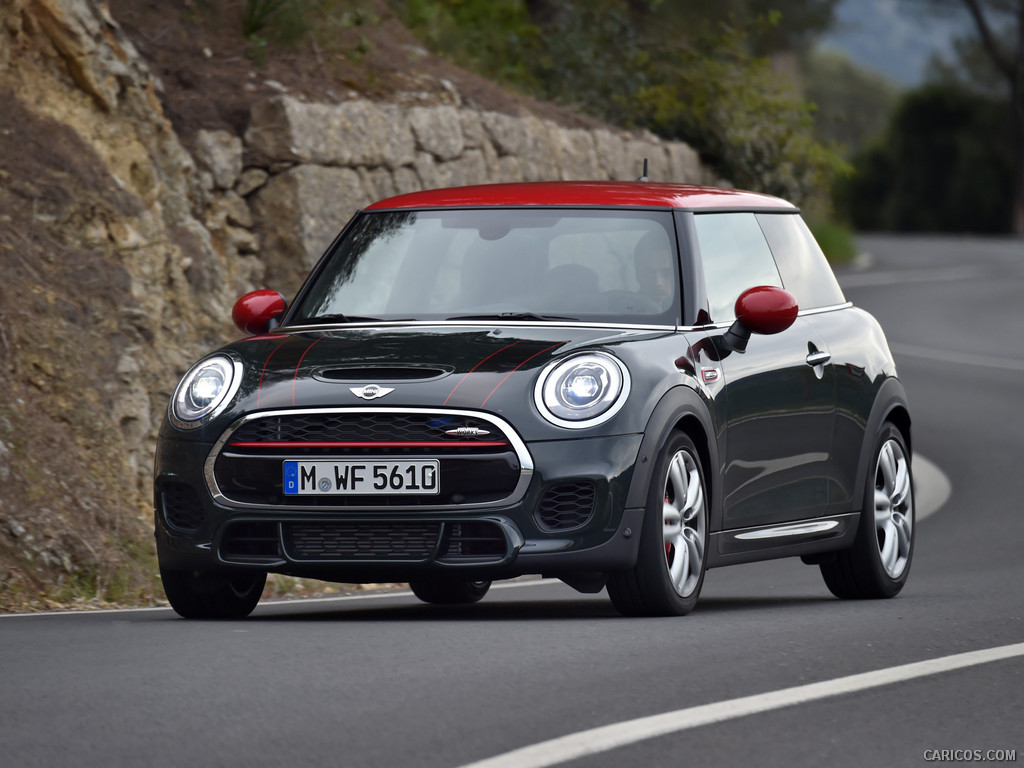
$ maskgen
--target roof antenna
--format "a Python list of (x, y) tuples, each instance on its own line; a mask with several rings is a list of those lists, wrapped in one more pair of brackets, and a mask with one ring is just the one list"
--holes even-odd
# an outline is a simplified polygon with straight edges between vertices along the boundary
[(644, 157), (643, 164), (643, 169), (642, 176), (636, 180), (640, 182), (645, 182), (649, 181), (648, 176), (648, 159)]

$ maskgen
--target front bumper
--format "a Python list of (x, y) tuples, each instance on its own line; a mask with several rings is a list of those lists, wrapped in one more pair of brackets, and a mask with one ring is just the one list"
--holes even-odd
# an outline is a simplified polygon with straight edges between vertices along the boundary
[(161, 567), (176, 570), (206, 570), (218, 568), (249, 568), (338, 582), (405, 581), (430, 572), (462, 572), (468, 577), (497, 579), (535, 573), (550, 575), (624, 569), (634, 564), (644, 510), (624, 508), (642, 435), (533, 442), (524, 446), (530, 470), (526, 483), (517, 484), (511, 500), (412, 507), (379, 505), (348, 508), (290, 500), (287, 506), (232, 503), (210, 480), (209, 470), (224, 446), (169, 438), (165, 432), (158, 445), (155, 482), (155, 530)]

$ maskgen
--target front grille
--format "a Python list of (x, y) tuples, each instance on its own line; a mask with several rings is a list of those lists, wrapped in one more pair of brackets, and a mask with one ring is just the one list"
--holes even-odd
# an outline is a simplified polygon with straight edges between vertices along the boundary
[[(460, 413), (396, 412), (383, 409), (356, 409), (265, 414), (245, 423), (222, 440), (212, 467), (216, 488), (228, 501), (242, 504), (327, 509), (434, 508), (502, 503), (511, 499), (522, 481), (522, 457), (517, 452), (513, 436), (504, 434), (503, 428), (487, 419)], [(418, 458), (439, 460), (439, 491), (435, 493), (392, 495), (315, 495), (285, 496), (283, 485), (283, 462), (289, 460), (318, 460), (401, 461)]]
[(162, 491), (162, 505), (165, 519), (170, 526), (183, 531), (195, 531), (200, 528), (205, 518), (198, 495), (191, 486), (173, 482), (164, 484)]
[(291, 523), (284, 525), (284, 542), (289, 557), (296, 560), (358, 560), (362, 559), (409, 560), (423, 560), (432, 557), (437, 549), (441, 526), (440, 522), (350, 522), (328, 521), (319, 523), (313, 522)]
[(586, 481), (564, 484), (550, 488), (545, 494), (537, 508), (536, 516), (542, 528), (552, 531), (563, 531), (575, 529), (583, 526), (590, 520), (594, 512), (595, 502), (595, 489), (593, 483)]
[[(367, 443), (436, 443), (441, 449), (450, 450), (443, 443), (457, 444), (461, 447), (475, 443), (494, 449), (489, 444), (496, 441), (505, 442), (505, 438), (492, 423), (476, 418), (444, 414), (358, 413), (322, 413), (274, 415), (254, 420), (242, 426), (231, 437), (228, 446), (285, 443), (355, 443), (361, 446)], [(458, 434), (450, 435), (445, 433), (459, 429)]]

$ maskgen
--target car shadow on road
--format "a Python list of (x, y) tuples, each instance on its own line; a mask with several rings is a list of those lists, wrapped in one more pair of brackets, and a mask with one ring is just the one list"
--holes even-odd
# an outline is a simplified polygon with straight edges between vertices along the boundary
[[(299, 600), (292, 604), (277, 604), (255, 612), (245, 622), (327, 622), (332, 621), (355, 622), (499, 621), (620, 619), (634, 621), (638, 619), (621, 616), (608, 599), (582, 597), (578, 599), (536, 600), (503, 600), (456, 606), (417, 604), (354, 605), (340, 602), (332, 605), (306, 604)], [(787, 608), (805, 609), (817, 604), (834, 606), (836, 599), (829, 596), (770, 596), (713, 597), (702, 600), (691, 615), (695, 618), (740, 611), (756, 612), (762, 610), (783, 611)]]
[(484, 602), (471, 605), (452, 606), (419, 604), (385, 605), (351, 607), (345, 604), (336, 607), (312, 606), (306, 611), (297, 603), (295, 607), (287, 606), (285, 611), (265, 614), (258, 610), (246, 621), (250, 622), (355, 621), (374, 621), (378, 622), (401, 621), (507, 621), (611, 618), (619, 615), (610, 602), (581, 599), (582, 600), (506, 601)]

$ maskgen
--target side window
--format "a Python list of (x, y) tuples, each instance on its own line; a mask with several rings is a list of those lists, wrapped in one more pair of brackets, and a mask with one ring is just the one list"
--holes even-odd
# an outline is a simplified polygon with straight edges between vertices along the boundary
[(694, 215), (694, 220), (702, 261), (711, 318), (714, 323), (730, 322), (735, 319), (734, 306), (736, 300), (745, 289), (760, 285), (784, 287), (767, 241), (753, 213), (710, 213)]
[(833, 306), (845, 303), (845, 298), (825, 257), (813, 236), (800, 216), (796, 214), (765, 214), (757, 214), (757, 219), (767, 239), (782, 277), (784, 288), (794, 295), (801, 310)]

